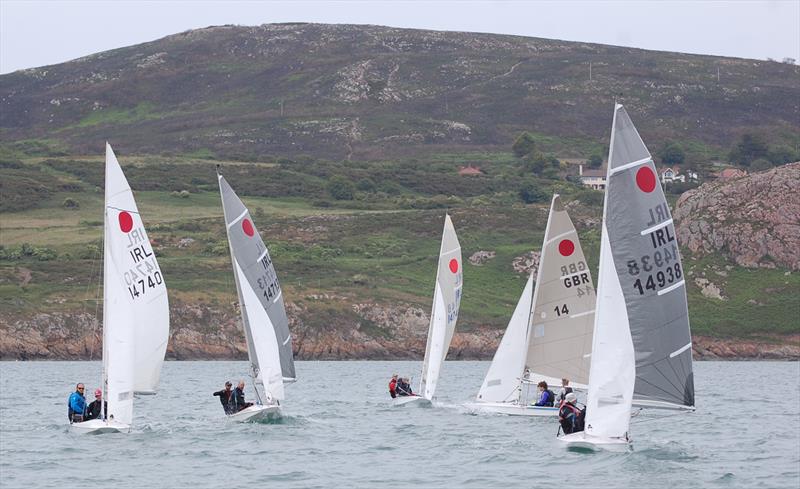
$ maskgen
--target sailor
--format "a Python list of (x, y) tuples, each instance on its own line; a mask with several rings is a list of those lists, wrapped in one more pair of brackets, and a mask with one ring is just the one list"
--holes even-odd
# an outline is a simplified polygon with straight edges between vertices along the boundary
[(389, 391), (390, 395), (392, 398), (396, 398), (397, 394), (396, 390), (398, 381), (398, 374), (393, 374), (389, 383)]
[(101, 418), (103, 410), (103, 403), (106, 407), (105, 411), (107, 414), (107, 402), (104, 403), (102, 400), (102, 390), (98, 388), (94, 392), (95, 400), (90, 403), (86, 409), (86, 413), (85, 420), (88, 420)]
[(232, 387), (232, 383), (226, 380), (224, 389), (213, 393), (213, 396), (220, 396), (220, 401), (224, 410), (225, 414), (232, 414), (237, 411), (233, 411), (232, 402), (232, 398), (233, 394)]
[(578, 408), (577, 403), (577, 397), (575, 393), (571, 392), (566, 394), (564, 402), (562, 402), (559, 412), (559, 422), (565, 434), (570, 434), (584, 430), (585, 408), (583, 409)]
[(84, 394), (84, 384), (79, 382), (76, 386), (76, 391), (71, 394), (68, 401), (68, 415), (70, 422), (80, 422), (84, 421), (84, 417), (86, 405)]
[(396, 388), (397, 395), (402, 396), (409, 396), (413, 395), (412, 389), (411, 389), (408, 378), (402, 378), (398, 380)]
[(544, 381), (540, 381), (537, 386), (539, 393), (539, 400), (535, 404), (535, 406), (539, 406), (554, 407), (554, 402), (555, 396), (553, 392), (549, 389), (547, 383)]
[(562, 378), (562, 386), (559, 392), (557, 400), (561, 403), (565, 400), (567, 394), (573, 392), (573, 388), (569, 386), (569, 379), (565, 378)]
[(233, 414), (253, 405), (253, 402), (245, 402), (245, 396), (244, 392), (245, 382), (242, 380), (240, 380), (236, 389), (234, 389), (231, 400), (231, 407)]

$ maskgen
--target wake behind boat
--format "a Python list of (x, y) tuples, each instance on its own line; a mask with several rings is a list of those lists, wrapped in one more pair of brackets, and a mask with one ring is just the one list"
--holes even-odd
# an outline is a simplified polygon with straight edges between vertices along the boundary
[(254, 422), (282, 416), (281, 402), (285, 397), (284, 384), (296, 381), (291, 337), (281, 288), (267, 248), (256, 229), (249, 212), (222, 175), (218, 176), (232, 264), (250, 362), (250, 375), (253, 380), (256, 397), (256, 403), (230, 415), (228, 419), (238, 422)]
[(594, 316), (595, 293), (591, 277), (576, 230), (558, 195), (553, 196), (543, 243), (535, 290), (533, 286), (533, 273), (529, 278), (484, 380), (475, 402), (467, 404), (468, 408), (481, 412), (528, 416), (558, 416), (558, 408), (550, 406), (537, 406), (536, 386), (541, 380), (552, 386), (564, 378), (573, 380), (574, 388), (585, 388), (588, 378)]
[(103, 392), (101, 413), (98, 419), (71, 423), (70, 430), (77, 433), (129, 432), (133, 421), (134, 393), (156, 393), (169, 333), (169, 308), (165, 282), (144, 227), (131, 190), (111, 147), (106, 143), (103, 281)]

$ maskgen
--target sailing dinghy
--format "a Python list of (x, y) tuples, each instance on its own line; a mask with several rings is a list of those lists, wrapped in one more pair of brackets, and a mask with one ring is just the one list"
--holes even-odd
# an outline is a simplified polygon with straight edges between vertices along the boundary
[(416, 395), (396, 397), (393, 401), (394, 406), (414, 403), (420, 406), (431, 406), (441, 370), (453, 336), (457, 320), (462, 292), (463, 276), (461, 249), (450, 216), (446, 214), (440, 250), (431, 316), (419, 390)]
[(630, 444), (629, 427), (634, 396), (650, 406), (694, 409), (694, 394), (691, 341), (684, 275), (671, 215), (650, 154), (624, 108), (616, 103), (608, 162), (603, 219), (593, 348), (591, 360), (585, 431), (559, 437), (569, 445), (592, 448), (627, 449)]
[(471, 409), (510, 415), (539, 416), (558, 416), (558, 407), (540, 407), (531, 405), (537, 401), (537, 383), (542, 380), (553, 386), (560, 385), (562, 378), (569, 378), (574, 389), (585, 389), (588, 381), (594, 317), (595, 293), (590, 272), (575, 228), (558, 195), (554, 195), (549, 213), (534, 291), (532, 273), (528, 280), (474, 403), (468, 404)]
[(167, 346), (169, 331), (169, 307), (165, 282), (146, 232), (131, 190), (111, 147), (107, 142), (105, 164), (105, 187), (103, 285), (103, 365), (102, 380), (104, 400), (108, 409), (97, 419), (70, 424), (71, 431), (82, 433), (128, 432), (132, 426), (134, 394), (155, 394)]
[(281, 401), (285, 398), (284, 385), (296, 381), (291, 337), (281, 288), (267, 248), (256, 229), (249, 212), (222, 175), (218, 175), (220, 190), (233, 269), (250, 363), (250, 374), (253, 381), (256, 398), (255, 404), (227, 417), (235, 422), (257, 422), (282, 416)]

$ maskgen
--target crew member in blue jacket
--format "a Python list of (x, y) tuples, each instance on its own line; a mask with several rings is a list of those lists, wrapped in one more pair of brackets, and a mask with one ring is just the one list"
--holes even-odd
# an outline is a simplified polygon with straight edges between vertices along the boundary
[(68, 403), (68, 415), (71, 422), (80, 422), (84, 421), (84, 416), (86, 408), (86, 404), (84, 394), (84, 384), (78, 383), (76, 387), (76, 391), (70, 395)]
[(555, 394), (549, 389), (547, 383), (544, 381), (540, 381), (537, 385), (540, 395), (539, 400), (535, 404), (535, 406), (541, 406), (554, 407)]

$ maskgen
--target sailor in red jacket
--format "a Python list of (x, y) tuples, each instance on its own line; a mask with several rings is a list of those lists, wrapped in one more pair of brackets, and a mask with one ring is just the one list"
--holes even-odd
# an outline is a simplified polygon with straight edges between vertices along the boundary
[(392, 398), (396, 398), (396, 389), (398, 377), (398, 375), (394, 373), (389, 383), (389, 391), (390, 395)]

